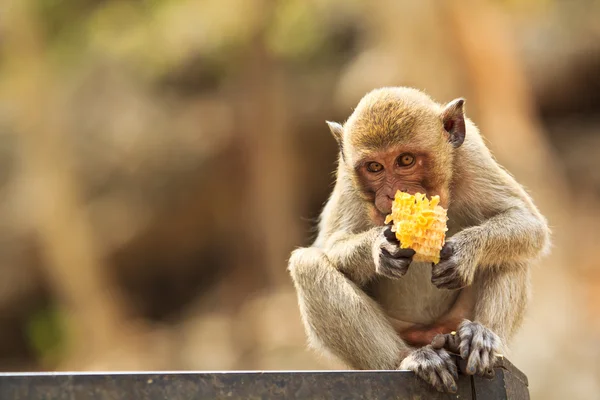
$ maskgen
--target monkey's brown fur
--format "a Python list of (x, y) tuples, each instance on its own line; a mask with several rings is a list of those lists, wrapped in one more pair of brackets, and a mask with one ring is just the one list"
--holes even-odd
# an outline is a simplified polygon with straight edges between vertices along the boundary
[[(335, 187), (321, 215), (318, 236), (312, 246), (295, 250), (289, 261), (289, 268), (298, 296), (302, 317), (311, 346), (329, 351), (355, 369), (412, 369), (439, 389), (454, 390), (455, 367), (445, 351), (426, 346), (420, 349), (411, 348), (401, 339), (399, 332), (446, 321), (464, 321), (459, 332), (464, 345), (460, 349), (472, 366), (472, 372), (482, 372), (493, 360), (493, 351), (507, 351), (499, 345), (497, 334), (506, 346), (522, 321), (529, 295), (529, 265), (549, 247), (549, 231), (545, 220), (522, 187), (493, 159), (474, 124), (463, 116), (462, 99), (441, 106), (419, 90), (407, 88), (385, 88), (372, 91), (365, 96), (344, 125), (329, 123), (332, 132), (341, 147)], [(384, 238), (381, 212), (373, 204), (373, 198), (366, 195), (357, 164), (363, 157), (393, 150), (423, 152), (425, 161), (422, 166), (428, 175), (419, 184), (440, 197), (448, 210), (448, 258), (432, 268), (430, 264), (402, 261), (393, 254), (399, 249)], [(456, 129), (453, 123), (445, 124), (453, 116), (458, 116), (466, 133), (464, 141), (458, 140), (443, 128)], [(442, 287), (464, 287), (459, 290), (438, 289)]]

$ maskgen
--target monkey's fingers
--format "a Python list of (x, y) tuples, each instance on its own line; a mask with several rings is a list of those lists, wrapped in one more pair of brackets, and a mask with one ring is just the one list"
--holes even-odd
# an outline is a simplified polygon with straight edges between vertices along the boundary
[(446, 275), (452, 274), (456, 271), (457, 265), (455, 261), (449, 260), (442, 260), (437, 264), (433, 265), (432, 270), (432, 277), (440, 277)]
[(412, 259), (412, 257), (416, 254), (415, 250), (409, 248), (403, 249), (404, 248), (399, 248), (394, 254), (395, 257), (401, 258), (405, 258)]
[(450, 272), (443, 275), (433, 276), (432, 276), (431, 280), (432, 284), (439, 288), (444, 288), (450, 286), (452, 286), (455, 282), (457, 278), (454, 273)]
[(440, 283), (435, 285), (436, 287), (440, 289), (451, 290), (456, 290), (464, 288), (467, 286), (461, 279), (453, 279), (446, 282)]
[(392, 279), (397, 279), (403, 277), (407, 272), (411, 262), (411, 260), (407, 258), (401, 258), (381, 257), (378, 262), (376, 266), (376, 272), (381, 275), (385, 276)]
[(394, 233), (391, 229), (391, 225), (390, 224), (383, 232), (383, 233), (386, 239), (390, 242), (398, 244), (399, 242), (396, 236), (395, 231)]
[(433, 265), (432, 270), (432, 274), (435, 275), (442, 275), (446, 273), (450, 272), (456, 269), (457, 265), (456, 261), (448, 259), (444, 260), (442, 260), (441, 259), (439, 263)]
[(384, 256), (396, 259), (401, 259), (399, 258), (406, 259), (410, 259), (414, 256), (415, 252), (414, 250), (410, 249), (403, 249), (396, 246), (395, 248), (389, 248), (392, 246), (385, 246), (387, 247), (382, 247), (381, 250)]
[(443, 260), (449, 259), (454, 253), (454, 250), (453, 243), (449, 241), (445, 243), (440, 252), (440, 259)]
[(432, 276), (431, 280), (432, 284), (441, 289), (447, 289), (451, 290), (458, 289), (467, 286), (458, 271), (455, 263), (451, 260), (441, 261), (438, 265), (434, 265), (432, 269)]

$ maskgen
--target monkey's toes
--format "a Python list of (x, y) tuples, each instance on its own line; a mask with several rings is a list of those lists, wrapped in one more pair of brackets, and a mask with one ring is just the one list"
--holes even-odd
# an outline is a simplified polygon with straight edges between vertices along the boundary
[(492, 331), (479, 323), (466, 320), (461, 323), (458, 330), (458, 334), (460, 338), (460, 343), (459, 348), (462, 359), (467, 359), (467, 365), (466, 372), (471, 375), (476, 373), (482, 375), (488, 374), (494, 367), (501, 344), (500, 338)]
[(432, 347), (436, 349), (444, 349), (450, 353), (456, 354), (460, 354), (460, 350), (459, 347), (460, 343), (460, 339), (456, 332), (446, 334), (437, 334), (433, 339), (431, 343)]
[(439, 349), (444, 348), (445, 345), (447, 340), (445, 335), (443, 334), (437, 334), (433, 339), (431, 343), (432, 347), (435, 349)]
[(416, 375), (430, 384), (438, 391), (443, 392), (455, 393), (457, 390), (456, 380), (458, 379), (458, 372), (457, 367), (448, 352), (443, 349), (435, 349), (429, 345), (414, 351), (401, 362), (400, 369), (412, 370)]

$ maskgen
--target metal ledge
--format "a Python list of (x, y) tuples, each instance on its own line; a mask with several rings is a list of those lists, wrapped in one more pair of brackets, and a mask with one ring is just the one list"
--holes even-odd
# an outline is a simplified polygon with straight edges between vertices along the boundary
[(70, 373), (0, 373), (0, 400), (40, 400), (44, 399), (63, 400), (132, 400), (136, 399), (159, 400), (200, 399), (327, 399), (345, 400), (362, 399), (478, 399), (494, 399), (529, 400), (526, 376), (504, 359), (495, 369), (494, 378), (471, 377), (461, 374), (458, 384), (458, 392), (454, 394), (439, 393), (409, 371), (308, 371), (264, 372), (198, 372)]

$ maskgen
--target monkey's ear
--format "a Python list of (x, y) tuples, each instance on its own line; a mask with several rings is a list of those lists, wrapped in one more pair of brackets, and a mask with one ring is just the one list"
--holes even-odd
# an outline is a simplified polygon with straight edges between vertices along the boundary
[(458, 98), (447, 104), (443, 112), (442, 117), (444, 128), (449, 133), (449, 140), (455, 149), (459, 147), (463, 144), (466, 134), (466, 130), (463, 107), (465, 100), (462, 98)]
[(332, 134), (338, 143), (339, 146), (342, 147), (343, 129), (342, 125), (338, 123), (329, 121), (326, 121), (329, 127)]

